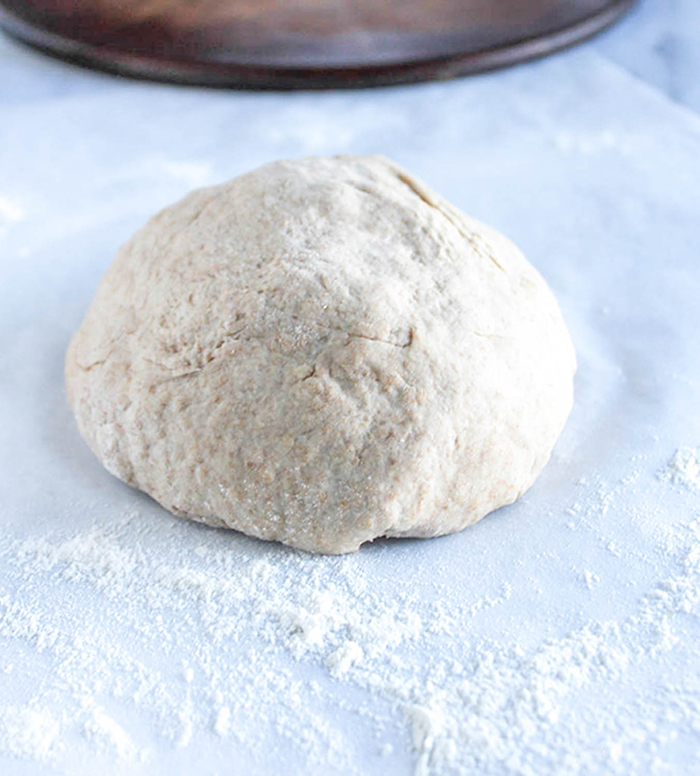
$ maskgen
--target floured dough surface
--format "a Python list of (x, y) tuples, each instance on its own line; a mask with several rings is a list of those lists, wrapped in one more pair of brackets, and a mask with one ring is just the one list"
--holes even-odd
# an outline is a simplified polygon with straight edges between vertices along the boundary
[(381, 157), (336, 157), (272, 163), (222, 185), (197, 191), (152, 218), (118, 253), (70, 345), (66, 361), (67, 391), (82, 435), (107, 469), (178, 515), (316, 552), (344, 553), (380, 536), (433, 536), (457, 531), (522, 495), (544, 467), (571, 408), (575, 354), (554, 297), (539, 274), (504, 236), (464, 215), (397, 166)]

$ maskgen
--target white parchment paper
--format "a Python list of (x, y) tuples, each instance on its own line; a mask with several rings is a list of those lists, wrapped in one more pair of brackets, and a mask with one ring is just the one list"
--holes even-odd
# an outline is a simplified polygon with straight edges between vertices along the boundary
[[(692, 773), (700, 755), (700, 704), (698, 532), (693, 528), (700, 506), (690, 475), (659, 479), (678, 448), (700, 446), (700, 120), (588, 49), (497, 74), (449, 83), (362, 92), (278, 95), (216, 92), (103, 79), (91, 92), (5, 102), (0, 127), (0, 764), (1, 773), (288, 774), (509, 774)], [(62, 361), (67, 344), (116, 248), (151, 214), (197, 186), (217, 183), (275, 158), (337, 153), (382, 153), (397, 160), (463, 209), (508, 234), (545, 276), (559, 299), (579, 356), (575, 408), (548, 468), (525, 498), (460, 534), (430, 541), (379, 542), (344, 560), (306, 558), (272, 545), (178, 521), (144, 496), (121, 484), (100, 467), (77, 433), (62, 388)]]

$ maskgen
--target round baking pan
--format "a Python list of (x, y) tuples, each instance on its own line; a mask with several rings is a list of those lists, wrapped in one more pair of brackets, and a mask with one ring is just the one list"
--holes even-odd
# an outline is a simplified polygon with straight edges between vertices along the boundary
[(633, 4), (634, 0), (383, 0), (141, 0), (0, 0), (0, 24), (9, 34), (49, 54), (79, 64), (127, 76), (198, 85), (263, 89), (350, 88), (442, 79), (494, 69), (545, 55), (586, 38), (611, 24)]

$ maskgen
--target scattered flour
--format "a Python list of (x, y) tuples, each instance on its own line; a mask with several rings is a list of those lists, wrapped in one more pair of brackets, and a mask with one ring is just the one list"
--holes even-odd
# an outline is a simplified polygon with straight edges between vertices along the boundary
[(54, 713), (45, 708), (31, 708), (8, 707), (0, 710), (0, 751), (19, 757), (24, 757), (44, 761), (48, 758), (60, 732), (60, 724)]
[(112, 750), (120, 760), (132, 762), (137, 758), (138, 754), (137, 748), (126, 731), (111, 717), (102, 709), (94, 706), (84, 728), (86, 736), (97, 743), (101, 747), (106, 747)]
[(693, 448), (685, 446), (678, 449), (667, 465), (658, 473), (658, 477), (664, 481), (669, 481), (677, 485), (681, 485), (695, 492), (700, 492), (700, 448)]
[(587, 569), (583, 571), (582, 576), (587, 588), (590, 590), (593, 589), (594, 585), (600, 581), (600, 578), (597, 574)]
[(364, 655), (363, 649), (356, 642), (348, 640), (329, 655), (326, 660), (326, 664), (332, 674), (337, 675), (346, 673), (352, 665), (362, 662)]
[(227, 736), (230, 730), (230, 724), (231, 712), (228, 706), (222, 706), (218, 711), (214, 727), (215, 732), (220, 736), (223, 737)]
[[(676, 527), (670, 545), (677, 571), (647, 588), (630, 617), (593, 623), (528, 646), (483, 640), (471, 625), (480, 612), (511, 603), (513, 590), (455, 609), (440, 603), (429, 605), (407, 592), (391, 599), (369, 584), (352, 558), (316, 558), (279, 548), (273, 553), (232, 553), (219, 545), (217, 532), (206, 533), (198, 546), (168, 552), (152, 547), (135, 514), (116, 526), (97, 526), (75, 537), (31, 539), (5, 546), (4, 553), (13, 562), (20, 595), (0, 594), (0, 641), (43, 654), (52, 666), (47, 683), (26, 707), (0, 707), (0, 753), (61, 765), (68, 742), (81, 733), (90, 757), (101, 756), (125, 763), (135, 772), (154, 757), (133, 720), (147, 718), (157, 735), (151, 746), (187, 747), (213, 734), (241, 757), (256, 757), (274, 745), (290, 755), (290, 773), (332, 767), (329, 773), (360, 774), (347, 733), (336, 713), (351, 713), (374, 743), (366, 747), (385, 762), (410, 748), (415, 776), (574, 776), (672, 773), (670, 754), (682, 736), (700, 752), (700, 679), (691, 677), (680, 686), (665, 682), (651, 691), (637, 689), (635, 677), (680, 654), (679, 619), (700, 612), (700, 524), (696, 518)], [(586, 482), (569, 514), (580, 527), (600, 526), (638, 482), (637, 474), (612, 487)], [(686, 484), (697, 477), (698, 452), (680, 449), (661, 479)], [(588, 589), (601, 587), (598, 571), (588, 568), (578, 573)], [(53, 587), (66, 603), (67, 617), (44, 592)], [(69, 606), (75, 586), (94, 606)], [(601, 533), (601, 548), (613, 544)], [(610, 563), (624, 550), (616, 546)]]

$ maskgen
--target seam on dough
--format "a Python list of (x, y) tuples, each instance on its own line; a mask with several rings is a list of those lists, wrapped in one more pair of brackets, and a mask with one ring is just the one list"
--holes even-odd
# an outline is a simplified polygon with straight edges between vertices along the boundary
[(203, 367), (201, 367), (194, 370), (170, 376), (153, 384), (151, 387), (156, 387), (166, 383), (190, 377), (194, 375), (198, 374), (202, 371)]
[(373, 197), (377, 197), (377, 192), (371, 188), (367, 186), (365, 186), (358, 182), (353, 180), (349, 180), (345, 182), (358, 191), (364, 193)]
[(439, 205), (433, 201), (417, 182), (404, 173), (398, 170), (394, 170), (397, 179), (406, 186), (428, 206), (446, 216), (446, 215)]
[(397, 179), (407, 187), (427, 205), (440, 214), (457, 229), (460, 234), (468, 241), (477, 254), (489, 259), (501, 272), (507, 274), (506, 270), (495, 258), (491, 247), (482, 236), (467, 229), (452, 209), (446, 203), (433, 201), (426, 190), (410, 177), (399, 169), (391, 168)]
[(413, 329), (409, 329), (407, 342), (403, 343), (376, 337), (349, 332), (342, 332), (350, 338), (357, 338), (389, 345), (400, 349), (404, 349), (410, 347), (413, 341)]
[(86, 366), (83, 366), (76, 358), (75, 363), (80, 370), (85, 373), (91, 371), (95, 367), (99, 366), (107, 362), (113, 351), (110, 352), (105, 358), (97, 360)]
[(493, 339), (491, 338), (502, 339), (507, 339), (507, 336), (505, 335), (494, 333), (485, 333), (474, 331), (471, 333), (475, 336), (479, 337)]

